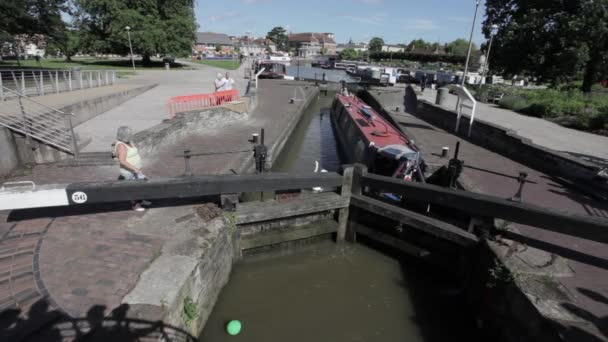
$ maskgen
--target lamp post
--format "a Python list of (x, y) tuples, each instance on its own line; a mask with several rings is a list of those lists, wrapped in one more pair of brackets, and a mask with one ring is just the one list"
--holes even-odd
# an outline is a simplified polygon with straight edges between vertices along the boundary
[(483, 81), (488, 70), (489, 62), (489, 57), (494, 37), (496, 34), (498, 29), (498, 25), (494, 24), (491, 28), (489, 45), (487, 50), (485, 62), (482, 71), (482, 78), (479, 85), (479, 90), (481, 90)]
[(132, 67), (135, 72), (135, 67), (133, 51), (132, 46), (130, 34), (130, 29), (132, 29), (128, 26), (125, 27), (125, 28), (127, 32), (128, 36), (129, 45), (131, 57)]
[(463, 77), (461, 81), (461, 86), (463, 87), (465, 86), (465, 82), (468, 72), (470, 57), (472, 51), (473, 37), (475, 28), (476, 20), (480, 3), (480, 1), (476, 0), (476, 5), (471, 32), (470, 35), (468, 51), (467, 55)]

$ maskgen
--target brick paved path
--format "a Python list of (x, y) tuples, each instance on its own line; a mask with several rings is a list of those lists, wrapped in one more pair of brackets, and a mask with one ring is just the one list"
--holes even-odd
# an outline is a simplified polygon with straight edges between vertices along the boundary
[[(177, 207), (159, 201), (158, 205), (142, 213), (131, 211), (129, 203), (121, 203), (73, 208), (56, 208), (0, 212), (0, 311), (15, 307), (24, 315), (38, 299), (45, 298), (50, 302), (50, 308), (63, 311), (73, 318), (82, 318), (91, 315), (91, 310), (101, 310), (101, 315), (107, 315), (119, 306), (123, 298), (136, 284), (140, 275), (157, 256), (172, 236), (163, 232), (163, 226), (174, 226), (177, 218), (190, 208), (190, 204)], [(176, 152), (186, 147), (198, 152), (252, 149), (247, 140), (253, 132), (265, 126), (267, 143), (271, 146), (298, 110), (299, 104), (289, 104), (289, 98), (293, 96), (293, 87), (284, 87), (282, 81), (262, 81), (259, 106), (249, 119), (190, 136), (172, 145), (162, 147), (158, 153), (144, 160), (144, 170), (150, 177), (169, 177), (182, 175), (184, 168), (184, 159), (175, 157)], [(39, 184), (116, 180), (118, 166), (81, 167), (60, 167), (52, 165), (40, 165), (30, 171), (26, 171), (10, 180), (32, 180)], [(192, 169), (197, 174), (215, 174), (226, 173), (241, 166), (243, 157), (252, 153), (196, 157), (192, 159)], [(2, 337), (3, 318), (0, 314), (0, 341)]]

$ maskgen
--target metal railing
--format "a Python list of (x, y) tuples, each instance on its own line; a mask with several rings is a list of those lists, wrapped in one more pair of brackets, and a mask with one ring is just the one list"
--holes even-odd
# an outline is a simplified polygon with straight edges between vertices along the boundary
[(9, 94), (10, 96), (0, 103), (0, 126), (3, 126), (13, 131), (24, 134), (28, 142), (34, 139), (63, 151), (77, 156), (78, 152), (77, 143), (74, 132), (71, 119), (72, 114), (69, 114), (41, 103), (7, 87), (2, 86), (0, 88), (4, 94)]
[(167, 108), (169, 112), (170, 119), (173, 119), (177, 113), (204, 109), (219, 106), (225, 103), (240, 100), (240, 95), (237, 89), (229, 90), (206, 94), (198, 94), (181, 96), (177, 96), (170, 98), (167, 104)]
[[(75, 69), (71, 70), (0, 70), (0, 102), (15, 96), (15, 92), (28, 96), (38, 96), (49, 94), (97, 87), (114, 84), (116, 80), (116, 72), (113, 70), (80, 70)], [(14, 92), (5, 92), (2, 87), (12, 90)]]

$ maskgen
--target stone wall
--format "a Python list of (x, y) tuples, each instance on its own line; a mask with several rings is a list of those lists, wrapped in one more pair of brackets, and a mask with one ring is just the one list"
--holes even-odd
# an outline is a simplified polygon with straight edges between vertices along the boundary
[(177, 114), (175, 118), (167, 121), (135, 134), (134, 141), (139, 147), (140, 154), (145, 158), (145, 156), (155, 152), (158, 147), (170, 145), (182, 139), (189, 134), (200, 133), (206, 130), (218, 127), (227, 123), (248, 119), (248, 114), (235, 112), (223, 107), (216, 107), (201, 111), (197, 111), (181, 113)]

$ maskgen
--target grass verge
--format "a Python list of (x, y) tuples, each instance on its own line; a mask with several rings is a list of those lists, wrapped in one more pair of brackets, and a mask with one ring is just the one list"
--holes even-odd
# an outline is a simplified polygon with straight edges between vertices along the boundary
[(240, 65), (239, 61), (235, 60), (198, 60), (194, 61), (198, 64), (201, 64), (215, 67), (230, 70), (234, 70), (238, 69)]

